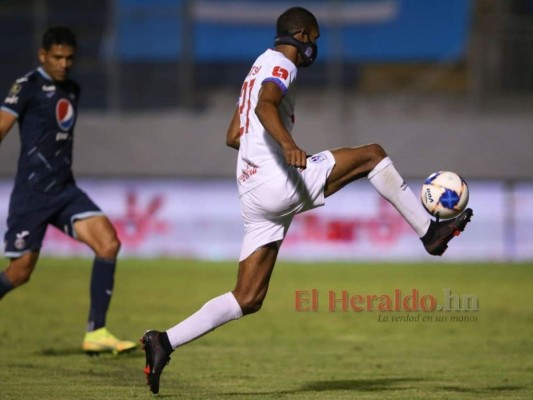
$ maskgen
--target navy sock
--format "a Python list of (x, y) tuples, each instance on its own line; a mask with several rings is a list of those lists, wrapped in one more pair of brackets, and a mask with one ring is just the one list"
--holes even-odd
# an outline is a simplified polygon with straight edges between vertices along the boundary
[(90, 285), (90, 310), (87, 331), (95, 330), (104, 327), (106, 322), (106, 316), (109, 306), (112, 294), (114, 283), (114, 276), (116, 264), (116, 259), (104, 259), (98, 257), (94, 259)]
[(8, 292), (12, 289), (13, 289), (13, 285), (6, 275), (5, 272), (1, 272), (0, 275), (0, 299)]

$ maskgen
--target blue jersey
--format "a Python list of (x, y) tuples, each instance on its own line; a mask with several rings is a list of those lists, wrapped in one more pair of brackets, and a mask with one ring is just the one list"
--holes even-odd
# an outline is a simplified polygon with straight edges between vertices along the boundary
[(74, 81), (68, 80), (59, 82), (52, 80), (48, 74), (40, 67), (14, 82), (2, 106), (2, 110), (13, 114), (18, 118), (21, 145), (14, 191), (21, 191), (34, 190), (45, 193), (55, 193), (60, 191), (67, 185), (74, 183), (72, 168), (73, 131), (75, 126), (80, 88)]

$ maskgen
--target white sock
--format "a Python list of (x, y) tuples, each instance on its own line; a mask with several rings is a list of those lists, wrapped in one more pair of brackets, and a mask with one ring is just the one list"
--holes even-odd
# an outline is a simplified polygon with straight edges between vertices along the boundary
[(370, 182), (382, 196), (392, 204), (420, 237), (425, 235), (429, 227), (431, 219), (429, 215), (422, 206), (420, 199), (418, 199), (397, 171), (389, 157), (384, 157), (367, 176)]
[(177, 325), (171, 328), (166, 331), (171, 345), (174, 349), (198, 338), (208, 333), (218, 327), (232, 320), (239, 319), (243, 315), (240, 306), (232, 293), (228, 292), (209, 301), (198, 311)]

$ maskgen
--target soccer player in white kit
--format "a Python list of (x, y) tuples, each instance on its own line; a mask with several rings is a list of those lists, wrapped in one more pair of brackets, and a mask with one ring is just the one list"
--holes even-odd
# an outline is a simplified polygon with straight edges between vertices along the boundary
[(245, 231), (239, 261), (238, 279), (234, 290), (208, 301), (201, 309), (177, 325), (164, 332), (148, 330), (141, 339), (146, 355), (145, 374), (152, 393), (158, 393), (161, 372), (169, 361), (172, 351), (230, 321), (258, 311), (266, 295), (270, 279), (280, 247), (295, 214), (324, 205), (326, 198), (356, 179), (366, 176), (379, 193), (393, 205), (420, 237), (427, 251), (433, 255), (442, 255), (451, 239), (462, 231), (472, 216), (472, 209), (467, 209), (455, 219), (438, 222), (432, 220), (417, 198), (398, 173), (383, 148), (377, 144), (325, 151), (309, 156), (297, 146), (291, 135), (294, 119), (295, 94), (294, 85), (299, 67), (309, 66), (316, 58), (319, 27), (314, 15), (302, 7), (293, 7), (278, 17), (275, 46), (258, 57), (244, 81), (237, 106), (227, 132), (227, 145), (238, 150), (237, 179)]

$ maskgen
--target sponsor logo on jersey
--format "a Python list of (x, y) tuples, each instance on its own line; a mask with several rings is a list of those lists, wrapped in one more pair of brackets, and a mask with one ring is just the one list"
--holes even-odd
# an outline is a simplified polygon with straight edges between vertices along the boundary
[(69, 137), (69, 133), (67, 132), (57, 132), (56, 137), (56, 141), (58, 141), (67, 140)]
[(257, 173), (259, 167), (254, 163), (247, 159), (243, 158), (243, 160), (246, 164), (246, 167), (242, 169), (241, 174), (238, 179), (239, 179), (239, 181), (243, 183), (249, 179), (249, 178)]
[(5, 104), (17, 104), (19, 99), (18, 94), (19, 93), (21, 89), (21, 85), (18, 83), (14, 83), (11, 87), (7, 96), (4, 101)]
[(58, 125), (61, 130), (67, 131), (71, 129), (74, 125), (75, 117), (74, 109), (71, 103), (68, 99), (60, 98), (56, 105), (56, 117)]
[(272, 72), (272, 75), (280, 78), (284, 80), (288, 79), (289, 73), (286, 69), (279, 66), (275, 66)]
[(18, 96), (10, 96), (6, 98), (4, 102), (6, 103), (4, 104), (17, 104), (18, 102)]

